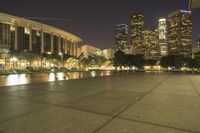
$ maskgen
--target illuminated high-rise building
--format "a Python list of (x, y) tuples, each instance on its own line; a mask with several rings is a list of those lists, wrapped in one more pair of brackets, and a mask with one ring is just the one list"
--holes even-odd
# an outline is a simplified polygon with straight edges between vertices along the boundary
[(178, 10), (168, 15), (167, 27), (168, 27), (167, 35), (168, 43), (168, 50), (169, 54), (179, 54), (187, 56), (191, 55), (192, 43), (192, 28), (191, 11), (182, 10)]
[(158, 43), (159, 41), (160, 51), (160, 55), (162, 56), (166, 56), (167, 54), (167, 46), (168, 48), (167, 43), (167, 22), (165, 18), (161, 18), (163, 19), (159, 19), (158, 30), (158, 41), (159, 39)]
[(160, 49), (158, 41), (158, 30), (156, 29), (157, 30), (151, 29), (145, 29), (143, 32), (143, 38), (145, 50), (145, 59), (150, 59), (159, 60), (160, 58)]
[(140, 54), (144, 54), (144, 49), (143, 38), (144, 22), (144, 15), (141, 13), (134, 13), (131, 15), (130, 22), (130, 29), (131, 41), (131, 45), (133, 49), (134, 49), (136, 53)]
[(200, 37), (197, 41), (197, 47), (200, 48)]
[(128, 44), (128, 26), (125, 24), (119, 24), (121, 25), (117, 25), (115, 28), (115, 48), (116, 52), (118, 50), (122, 50), (122, 51), (126, 49)]

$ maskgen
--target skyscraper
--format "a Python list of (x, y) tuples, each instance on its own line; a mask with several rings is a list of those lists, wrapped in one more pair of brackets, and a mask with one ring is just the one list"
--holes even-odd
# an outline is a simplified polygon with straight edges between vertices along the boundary
[(197, 47), (200, 48), (200, 37), (197, 41)]
[(118, 50), (122, 50), (122, 51), (126, 49), (128, 44), (128, 26), (125, 24), (119, 24), (121, 25), (117, 25), (115, 28), (115, 48), (116, 52)]
[(145, 59), (150, 59), (159, 60), (160, 58), (160, 48), (158, 42), (158, 30), (156, 29), (157, 30), (151, 29), (145, 29), (143, 32), (144, 45), (145, 49)]
[(163, 19), (159, 19), (158, 30), (158, 41), (159, 39), (158, 43), (159, 41), (160, 51), (160, 55), (162, 56), (166, 56), (167, 54), (167, 23), (165, 18), (161, 18)]
[(131, 45), (133, 49), (134, 49), (136, 53), (143, 54), (144, 54), (143, 36), (144, 22), (144, 15), (141, 13), (134, 13), (131, 15), (130, 22), (130, 27), (131, 41)]
[(191, 15), (191, 11), (182, 10), (178, 10), (168, 15), (168, 19), (167, 23), (168, 27), (167, 35), (168, 43), (168, 50), (169, 54), (181, 54), (187, 56), (188, 56), (191, 54), (192, 42), (192, 24)]

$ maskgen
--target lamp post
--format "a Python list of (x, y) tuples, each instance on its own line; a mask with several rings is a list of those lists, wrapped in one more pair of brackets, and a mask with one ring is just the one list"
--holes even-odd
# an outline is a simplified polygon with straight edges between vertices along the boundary
[(18, 60), (17, 57), (13, 57), (12, 56), (11, 61), (13, 61), (13, 68), (15, 68), (15, 64)]
[(59, 54), (61, 57), (62, 67), (64, 67), (64, 64), (63, 57), (64, 59), (63, 55), (64, 57), (63, 53), (59, 53)]

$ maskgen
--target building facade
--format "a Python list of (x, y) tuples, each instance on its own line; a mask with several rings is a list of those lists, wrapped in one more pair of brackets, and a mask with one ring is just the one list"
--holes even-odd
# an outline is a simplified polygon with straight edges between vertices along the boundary
[(150, 59), (159, 60), (160, 58), (160, 49), (158, 41), (158, 30), (156, 29), (157, 30), (151, 29), (145, 29), (143, 32), (144, 45), (145, 49), (145, 59)]
[(81, 51), (81, 54), (84, 54), (82, 55), (87, 57), (91, 55), (101, 55), (101, 49), (95, 47), (91, 45), (85, 44), (87, 45), (84, 45), (80, 47)]
[(106, 49), (102, 50), (102, 56), (106, 58), (104, 59), (110, 60), (114, 58), (114, 50), (110, 48), (108, 49)]
[(158, 28), (158, 41), (160, 49), (160, 55), (162, 56), (166, 56), (168, 54), (168, 50), (166, 49), (168, 49), (167, 42), (167, 22), (165, 18), (161, 18), (163, 19), (159, 19)]
[(39, 55), (43, 53), (61, 55), (67, 54), (73, 56), (77, 56), (77, 54), (78, 42), (82, 41), (80, 38), (72, 34), (57, 28), (44, 24), (30, 20), (10, 15), (4, 13), (0, 13), (0, 46), (1, 48), (5, 48), (9, 50), (9, 54), (11, 54), (15, 52), (23, 52), (30, 51), (34, 53)]
[(175, 54), (179, 55), (179, 54), (187, 56), (189, 56), (191, 55), (192, 43), (192, 28), (191, 11), (182, 10), (178, 10), (168, 15), (167, 25), (168, 29), (167, 33), (168, 47), (168, 53), (171, 54)]
[(144, 54), (144, 50), (145, 50), (143, 42), (143, 38), (144, 22), (144, 15), (141, 13), (134, 13), (131, 15), (130, 22), (130, 27), (131, 43), (131, 47), (134, 49), (135, 53), (140, 54)]
[(118, 50), (122, 50), (122, 51), (126, 49), (127, 49), (128, 43), (128, 26), (125, 24), (119, 24), (121, 25), (117, 25), (115, 28), (115, 48), (116, 52)]

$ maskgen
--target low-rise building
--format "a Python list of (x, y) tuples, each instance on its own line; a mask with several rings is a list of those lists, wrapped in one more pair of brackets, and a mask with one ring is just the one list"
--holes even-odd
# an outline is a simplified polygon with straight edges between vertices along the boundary
[(102, 50), (102, 56), (106, 58), (105, 59), (109, 60), (114, 58), (114, 50), (110, 48), (108, 49), (106, 49)]
[(85, 55), (83, 56), (97, 55), (101, 55), (101, 49), (100, 49), (88, 44), (87, 44), (85, 45), (84, 45), (80, 47), (80, 51), (82, 51), (79, 53)]

